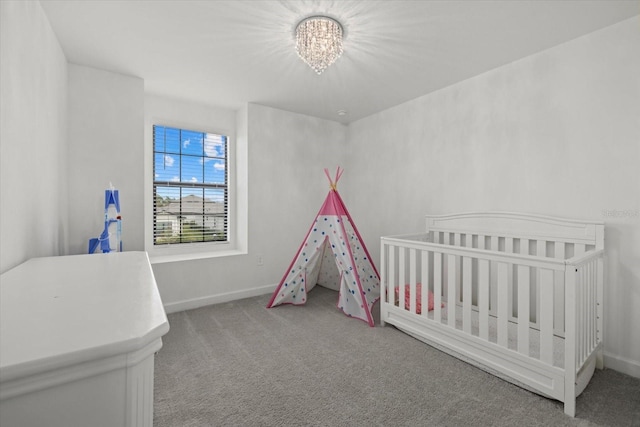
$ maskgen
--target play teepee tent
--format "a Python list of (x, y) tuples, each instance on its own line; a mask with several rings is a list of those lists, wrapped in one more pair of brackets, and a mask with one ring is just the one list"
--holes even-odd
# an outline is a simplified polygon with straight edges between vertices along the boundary
[(330, 191), (291, 264), (269, 301), (268, 308), (283, 304), (304, 305), (307, 299), (307, 294), (316, 284), (339, 291), (337, 306), (347, 315), (367, 322), (371, 326), (375, 326), (371, 311), (380, 294), (380, 282), (379, 275), (359, 233), (336, 188), (337, 183), (344, 170), (338, 168), (335, 178), (332, 182), (328, 169), (324, 169), (330, 184)]

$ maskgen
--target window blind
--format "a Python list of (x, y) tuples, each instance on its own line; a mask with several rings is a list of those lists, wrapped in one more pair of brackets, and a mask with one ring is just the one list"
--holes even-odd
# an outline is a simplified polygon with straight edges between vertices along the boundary
[(209, 242), (228, 242), (228, 237), (228, 140), (227, 136), (184, 129), (153, 125), (154, 166), (153, 195), (153, 237), (154, 245), (164, 245)]

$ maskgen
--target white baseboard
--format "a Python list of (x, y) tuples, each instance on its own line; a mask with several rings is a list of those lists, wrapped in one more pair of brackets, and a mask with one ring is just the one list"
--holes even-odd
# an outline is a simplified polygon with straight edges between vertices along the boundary
[(609, 354), (605, 352), (604, 357), (604, 364), (607, 369), (612, 369), (625, 374), (638, 378), (640, 378), (640, 363), (622, 357)]
[(185, 300), (164, 304), (164, 309), (167, 314), (188, 310), (210, 305), (232, 301), (256, 296), (273, 293), (276, 288), (276, 284), (272, 284), (259, 287), (237, 291)]

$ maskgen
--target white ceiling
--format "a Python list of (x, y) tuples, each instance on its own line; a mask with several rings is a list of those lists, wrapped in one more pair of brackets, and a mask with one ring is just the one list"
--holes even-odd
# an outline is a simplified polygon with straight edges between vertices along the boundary
[[(640, 13), (640, 0), (601, 0), (397, 1), (303, 1), (297, 0), (259, 1), (41, 0), (42, 5), (69, 61), (144, 78), (146, 92), (235, 109), (251, 102), (346, 123), (353, 121), (631, 17)], [(293, 35), (295, 25), (305, 17), (319, 13), (339, 19), (346, 31), (343, 56), (320, 76), (300, 60), (295, 53)], [(347, 110), (346, 116), (338, 117), (337, 110)]]

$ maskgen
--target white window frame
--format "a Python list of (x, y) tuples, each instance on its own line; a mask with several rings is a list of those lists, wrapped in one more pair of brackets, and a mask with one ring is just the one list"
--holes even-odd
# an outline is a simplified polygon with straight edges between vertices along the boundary
[[(145, 250), (148, 254), (152, 264), (247, 254), (247, 228), (248, 224), (247, 207), (247, 149), (246, 132), (235, 132), (242, 127), (236, 125), (236, 129), (232, 129), (192, 122), (184, 121), (159, 115), (148, 114), (145, 121), (145, 168)], [(208, 242), (186, 243), (171, 245), (154, 245), (153, 234), (153, 163), (154, 159), (153, 148), (153, 124), (176, 128), (193, 130), (227, 136), (228, 196), (228, 242)], [(246, 130), (246, 109), (244, 114), (238, 114), (242, 124)]]
[[(205, 239), (204, 232), (208, 219), (214, 217), (206, 212), (206, 194), (222, 194), (223, 216), (217, 219), (214, 224), (222, 220), (223, 227), (216, 229), (224, 232), (224, 240), (212, 240), (219, 244), (227, 243), (229, 239), (228, 226), (229, 221), (228, 202), (228, 158), (228, 148), (230, 141), (229, 136), (203, 132), (198, 130), (169, 127), (162, 124), (153, 124), (154, 140), (154, 178), (153, 178), (155, 194), (162, 188), (166, 190), (170, 188), (177, 192), (178, 198), (173, 206), (177, 205), (180, 213), (187, 209), (186, 215), (190, 214), (195, 218), (194, 223), (202, 225), (203, 234), (197, 237)], [(158, 153), (165, 159), (178, 160), (177, 168), (181, 176), (174, 176), (178, 181), (166, 179), (162, 181), (155, 175), (164, 168), (166, 160), (158, 166)], [(193, 152), (185, 151), (186, 147), (182, 143), (182, 136), (184, 132), (203, 136), (201, 152), (197, 154)], [(212, 160), (217, 164), (224, 162), (224, 177), (222, 182), (207, 181), (206, 164)], [(194, 174), (202, 173), (201, 181), (192, 182), (184, 181), (183, 166), (187, 160), (192, 161), (197, 160), (200, 165), (198, 171), (190, 171)], [(198, 206), (202, 211), (189, 212), (190, 203), (185, 203), (182, 195), (185, 190), (189, 193), (202, 190), (201, 201)], [(178, 145), (178, 152), (167, 151), (166, 138), (167, 132), (177, 131), (179, 136)], [(222, 156), (216, 151), (214, 156), (206, 150), (205, 141), (210, 137), (219, 141), (223, 147)], [(164, 243), (158, 243), (158, 232), (159, 224), (165, 222), (163, 216), (168, 215), (154, 211), (154, 243), (156, 247)], [(176, 213), (173, 222), (180, 222), (178, 229), (182, 229), (182, 216)], [(195, 234), (184, 235), (182, 230), (178, 232), (181, 241), (183, 237), (196, 237)], [(164, 136), (164, 144), (158, 145), (158, 138)], [(185, 242), (165, 243), (166, 244), (188, 244)], [(192, 242), (199, 244), (207, 242), (203, 240)]]

